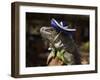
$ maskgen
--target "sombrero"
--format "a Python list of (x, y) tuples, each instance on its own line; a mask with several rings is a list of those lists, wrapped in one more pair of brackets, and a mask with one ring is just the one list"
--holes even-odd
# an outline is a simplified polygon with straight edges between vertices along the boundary
[(61, 22), (57, 22), (54, 18), (51, 20), (51, 27), (52, 27), (58, 31), (61, 32), (59, 31), (66, 33), (68, 33), (76, 31), (76, 29), (72, 29), (67, 27), (69, 26), (64, 24), (66, 23), (62, 21)]

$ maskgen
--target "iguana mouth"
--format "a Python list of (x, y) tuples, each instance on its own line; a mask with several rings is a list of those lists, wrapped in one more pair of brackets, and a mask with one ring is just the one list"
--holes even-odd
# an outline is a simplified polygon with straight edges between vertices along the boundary
[(51, 31), (53, 31), (53, 28), (49, 27), (43, 27), (40, 29), (40, 33), (44, 34), (51, 35)]

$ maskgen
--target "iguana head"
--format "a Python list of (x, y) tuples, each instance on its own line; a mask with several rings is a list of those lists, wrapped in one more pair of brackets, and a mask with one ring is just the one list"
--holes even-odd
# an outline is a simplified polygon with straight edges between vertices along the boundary
[(54, 38), (57, 34), (57, 33), (52, 27), (42, 27), (40, 30), (40, 32), (43, 38), (51, 42), (51, 40), (52, 42)]
[(40, 30), (41, 35), (45, 40), (49, 41), (52, 46), (53, 47), (57, 48), (61, 48), (63, 45), (60, 39), (59, 40), (60, 33), (55, 30), (54, 28), (50, 27), (42, 27)]

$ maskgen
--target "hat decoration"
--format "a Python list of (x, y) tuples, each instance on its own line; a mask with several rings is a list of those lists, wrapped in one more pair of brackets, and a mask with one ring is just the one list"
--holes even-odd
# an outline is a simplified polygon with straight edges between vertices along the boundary
[(75, 29), (68, 28), (68, 24), (67, 26), (64, 21), (59, 22), (61, 23), (57, 22), (58, 21), (53, 18), (51, 21), (51, 27), (52, 27), (58, 31), (59, 32), (60, 32), (68, 33), (73, 32), (77, 30)]

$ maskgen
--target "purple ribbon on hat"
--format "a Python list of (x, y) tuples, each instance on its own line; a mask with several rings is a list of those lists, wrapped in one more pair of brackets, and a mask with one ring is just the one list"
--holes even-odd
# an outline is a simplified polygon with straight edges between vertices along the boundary
[(59, 31), (66, 33), (68, 33), (76, 31), (76, 29), (69, 29), (67, 25), (65, 25), (65, 23), (61, 21), (59, 24), (54, 18), (51, 20), (51, 27), (52, 27), (58, 31), (61, 32)]

